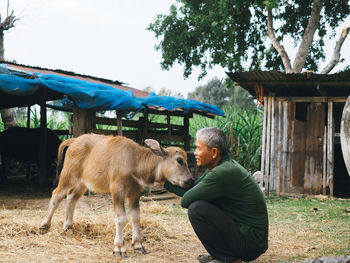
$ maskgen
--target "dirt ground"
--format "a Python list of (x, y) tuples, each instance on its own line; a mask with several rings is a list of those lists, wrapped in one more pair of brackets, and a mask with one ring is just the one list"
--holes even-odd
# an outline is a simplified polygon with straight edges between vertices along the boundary
[[(39, 225), (45, 215), (51, 193), (36, 187), (30, 187), (26, 183), (13, 186), (0, 186), (0, 262), (118, 262), (128, 263), (135, 262), (159, 262), (163, 263), (174, 262), (196, 262), (197, 255), (206, 253), (192, 229), (187, 217), (187, 210), (180, 207), (180, 200), (177, 196), (170, 200), (141, 202), (141, 225), (144, 238), (144, 246), (149, 253), (144, 255), (134, 252), (131, 247), (131, 224), (127, 224), (124, 231), (124, 235), (127, 248), (128, 259), (121, 259), (112, 255), (115, 230), (112, 208), (112, 203), (109, 195), (85, 195), (78, 201), (74, 219), (73, 229), (65, 232), (62, 229), (64, 218), (65, 201), (60, 205), (53, 218), (52, 225), (49, 232), (45, 234), (40, 234)], [(312, 259), (317, 253), (317, 244), (311, 244), (305, 237), (300, 237), (298, 242), (292, 239), (284, 239), (283, 226), (278, 227), (272, 226), (270, 230), (269, 247), (268, 251), (254, 262), (256, 263), (275, 262), (286, 262), (292, 254), (308, 254)]]

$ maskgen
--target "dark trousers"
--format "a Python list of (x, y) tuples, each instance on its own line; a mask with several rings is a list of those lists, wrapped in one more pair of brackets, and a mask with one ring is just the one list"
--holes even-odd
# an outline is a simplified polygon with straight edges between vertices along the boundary
[(190, 204), (188, 211), (189, 219), (196, 234), (205, 248), (212, 257), (220, 260), (229, 262), (238, 259), (246, 261), (254, 260), (259, 255), (249, 255), (246, 244), (246, 240), (239, 230), (238, 224), (229, 217), (219, 208), (206, 201), (199, 200)]

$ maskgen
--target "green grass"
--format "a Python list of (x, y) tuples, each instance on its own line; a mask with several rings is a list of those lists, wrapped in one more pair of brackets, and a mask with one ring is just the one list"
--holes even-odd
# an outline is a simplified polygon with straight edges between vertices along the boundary
[(350, 200), (338, 199), (327, 197), (320, 198), (304, 197), (299, 198), (285, 197), (275, 197), (266, 198), (269, 215), (270, 237), (271, 250), (276, 250), (275, 244), (284, 244), (290, 246), (291, 252), (283, 250), (285, 255), (284, 260), (293, 261), (316, 257), (350, 255), (350, 213), (345, 210), (350, 208)]

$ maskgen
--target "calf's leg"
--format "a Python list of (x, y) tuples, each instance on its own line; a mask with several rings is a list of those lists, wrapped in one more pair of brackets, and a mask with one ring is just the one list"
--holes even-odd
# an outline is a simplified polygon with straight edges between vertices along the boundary
[(66, 230), (72, 226), (72, 224), (74, 212), (75, 207), (78, 200), (84, 193), (86, 190), (86, 189), (85, 185), (81, 184), (77, 186), (69, 191), (67, 195), (66, 217), (64, 224), (63, 229)]
[(42, 222), (40, 226), (40, 228), (42, 231), (47, 230), (50, 228), (52, 216), (66, 194), (66, 188), (62, 188), (59, 184), (56, 189), (52, 191), (52, 196), (50, 200), (48, 209), (47, 216)]
[(115, 218), (116, 233), (114, 241), (114, 247), (113, 254), (119, 254), (122, 258), (126, 258), (127, 256), (123, 238), (123, 229), (125, 225), (127, 219), (124, 204), (124, 199), (125, 199), (124, 195), (122, 191), (118, 191), (112, 190), (111, 193), (114, 206)]
[(131, 216), (132, 224), (132, 245), (134, 249), (135, 250), (139, 250), (142, 254), (146, 254), (147, 252), (144, 248), (142, 244), (142, 237), (140, 233), (140, 210), (139, 203), (140, 195), (135, 195), (137, 196), (129, 197), (129, 204)]

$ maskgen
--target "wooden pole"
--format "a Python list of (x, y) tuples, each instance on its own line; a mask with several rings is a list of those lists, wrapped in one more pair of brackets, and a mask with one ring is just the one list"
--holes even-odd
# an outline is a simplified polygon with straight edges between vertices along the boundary
[(327, 165), (328, 183), (330, 191), (330, 195), (334, 197), (334, 136), (333, 115), (333, 102), (329, 101), (331, 102), (328, 102), (328, 121), (327, 125), (328, 129), (327, 135), (328, 133), (328, 138), (327, 157)]
[(122, 119), (121, 113), (120, 111), (116, 111), (117, 119), (118, 133), (117, 131), (118, 136), (122, 136), (123, 134), (122, 128), (123, 130)]
[[(324, 130), (323, 147), (323, 187), (322, 192), (323, 190), (323, 195), (326, 195), (327, 193), (327, 127), (325, 126)], [(327, 125), (328, 127), (328, 124)]]
[(230, 154), (232, 160), (233, 158), (233, 122), (231, 122), (230, 127)]
[(31, 115), (30, 117), (31, 113), (31, 106), (28, 106), (27, 109), (27, 125), (26, 123), (27, 128), (30, 128), (30, 121)]
[(190, 142), (189, 125), (189, 117), (190, 116), (186, 115), (184, 117), (184, 150), (186, 151), (190, 151)]
[(169, 112), (167, 115), (167, 138), (168, 144), (170, 147), (171, 143), (171, 118)]
[(281, 193), (281, 186), (282, 178), (283, 174), (281, 169), (282, 157), (282, 152), (283, 130), (283, 108), (282, 101), (278, 101), (278, 128), (277, 126), (278, 132), (278, 145), (276, 149), (277, 154), (276, 159), (276, 185), (276, 193), (279, 194)]
[[(26, 127), (29, 128), (30, 128), (30, 110), (31, 106), (28, 106), (27, 109), (27, 122)], [(30, 163), (27, 163), (26, 166), (26, 175), (27, 179), (30, 179)]]
[(263, 124), (262, 139), (262, 143), (261, 162), (261, 170), (260, 185), (263, 186), (265, 170), (265, 161), (266, 143), (266, 136), (267, 138), (266, 131), (267, 119), (268, 111), (267, 109), (268, 105), (268, 101), (266, 95), (264, 98), (264, 117)]
[(267, 110), (268, 108), (267, 121), (267, 127), (266, 131), (267, 139), (266, 143), (265, 160), (265, 174), (264, 172), (265, 179), (264, 177), (265, 185), (266, 195), (269, 196), (269, 182), (270, 164), (271, 144), (271, 113), (272, 103), (272, 99), (271, 92), (268, 96), (268, 105)]
[(94, 120), (93, 122), (95, 112), (85, 109), (81, 109), (76, 106), (73, 109), (73, 137), (77, 137), (83, 134), (89, 133), (92, 132), (93, 128)]
[(39, 174), (39, 185), (46, 185), (48, 181), (48, 173), (47, 175), (48, 170), (47, 157), (46, 151), (47, 147), (47, 134), (46, 130), (47, 124), (47, 120), (46, 99), (46, 89), (42, 89), (42, 99), (40, 105), (40, 143)]
[(275, 169), (276, 152), (275, 149), (275, 139), (276, 133), (275, 128), (276, 123), (275, 116), (275, 95), (276, 94), (272, 93), (271, 108), (271, 143), (270, 166), (270, 170), (269, 177), (270, 175), (269, 182), (269, 190), (274, 189), (274, 185)]

